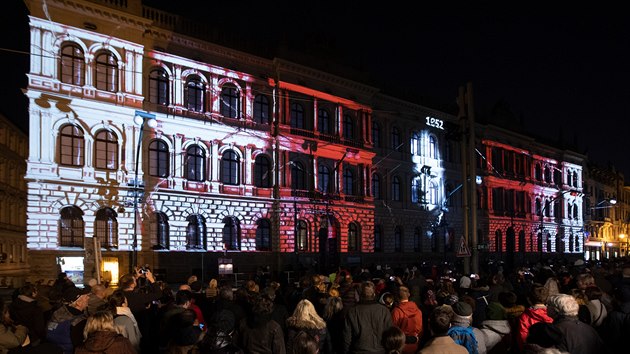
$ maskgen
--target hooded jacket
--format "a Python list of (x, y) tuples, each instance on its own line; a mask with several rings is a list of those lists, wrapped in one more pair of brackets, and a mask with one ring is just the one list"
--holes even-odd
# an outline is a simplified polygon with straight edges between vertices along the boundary
[[(417, 350), (419, 341), (423, 333), (422, 313), (414, 301), (405, 301), (403, 302), (398, 302), (391, 310), (393, 324), (401, 329), (408, 338), (407, 342), (403, 350), (403, 354), (408, 352), (413, 353)], [(409, 337), (415, 337), (415, 341), (410, 341)]]
[(492, 353), (507, 353), (510, 347), (511, 341), (511, 328), (509, 322), (506, 320), (484, 320), (480, 328), (473, 328), (478, 344), (479, 350), (479, 354)]
[(98, 331), (90, 334), (83, 344), (75, 348), (75, 354), (103, 353), (106, 354), (133, 354), (137, 353), (135, 349), (131, 344), (131, 342), (120, 334), (110, 331)]
[(523, 351), (523, 347), (529, 333), (529, 328), (535, 323), (541, 322), (552, 323), (553, 319), (547, 314), (547, 307), (543, 305), (538, 305), (527, 308), (518, 319), (516, 326), (517, 333), (515, 333), (517, 345), (519, 346), (519, 350)]

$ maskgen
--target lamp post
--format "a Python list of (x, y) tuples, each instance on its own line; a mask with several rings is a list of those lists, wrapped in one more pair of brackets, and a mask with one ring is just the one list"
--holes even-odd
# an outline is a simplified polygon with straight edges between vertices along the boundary
[(134, 215), (132, 253), (130, 263), (130, 273), (133, 273), (134, 268), (137, 264), (137, 249), (138, 239), (137, 235), (138, 217), (139, 181), (138, 182), (140, 152), (142, 148), (143, 132), (146, 124), (149, 128), (155, 128), (157, 124), (155, 115), (145, 112), (135, 111), (134, 122), (139, 128), (138, 140), (137, 141), (135, 153), (135, 162), (133, 186), (133, 213)]

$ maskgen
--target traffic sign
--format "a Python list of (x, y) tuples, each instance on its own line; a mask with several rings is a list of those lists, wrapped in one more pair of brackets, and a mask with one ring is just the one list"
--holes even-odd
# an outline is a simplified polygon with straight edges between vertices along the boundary
[(461, 237), (461, 241), (459, 246), (457, 250), (456, 256), (459, 257), (470, 257), (471, 255), (470, 249), (468, 247), (466, 243), (466, 241), (464, 237)]

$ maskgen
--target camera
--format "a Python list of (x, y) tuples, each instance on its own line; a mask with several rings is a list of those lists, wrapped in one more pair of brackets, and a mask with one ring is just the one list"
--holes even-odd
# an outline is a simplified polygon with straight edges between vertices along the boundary
[(199, 327), (202, 331), (204, 328), (204, 324), (203, 323), (199, 323)]
[(394, 281), (395, 280), (395, 276), (391, 276), (389, 277), (390, 281)]

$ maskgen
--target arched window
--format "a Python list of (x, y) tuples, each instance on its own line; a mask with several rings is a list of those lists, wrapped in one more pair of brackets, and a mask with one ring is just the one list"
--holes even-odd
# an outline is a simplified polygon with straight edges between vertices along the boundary
[(60, 209), (59, 229), (60, 246), (65, 247), (73, 247), (84, 248), (84, 222), (82, 218), (83, 212), (75, 206), (70, 206)]
[(392, 193), (391, 200), (396, 201), (400, 201), (401, 199), (401, 189), (400, 180), (398, 176), (394, 176), (392, 180)]
[(396, 226), (394, 232), (394, 251), (397, 252), (402, 252), (403, 236), (402, 230), (400, 226)]
[(393, 127), (391, 133), (391, 147), (392, 149), (397, 151), (401, 151), (402, 147), (401, 140), (401, 134), (398, 128), (397, 127)]
[(298, 161), (293, 161), (291, 164), (292, 168), (291, 169), (291, 181), (292, 189), (297, 190), (307, 190), (306, 177), (306, 171), (303, 164)]
[(414, 252), (422, 252), (423, 250), (422, 246), (423, 246), (422, 240), (423, 238), (422, 228), (420, 227), (416, 227), (414, 231)]
[(186, 231), (186, 249), (206, 249), (206, 227), (205, 220), (202, 215), (194, 214), (187, 217), (187, 221), (188, 223)]
[(224, 225), (222, 233), (222, 239), (226, 250), (241, 250), (240, 225), (238, 219), (231, 217), (226, 217), (223, 221)]
[(353, 222), (348, 225), (348, 252), (352, 252), (361, 250), (360, 249), (359, 244), (360, 244), (360, 240), (359, 229), (356, 223)]
[(290, 114), (290, 123), (292, 128), (305, 129), (305, 124), (304, 109), (301, 104), (296, 103), (292, 103), (291, 105)]
[(196, 145), (192, 145), (186, 149), (186, 171), (185, 178), (191, 181), (196, 181), (200, 182), (205, 180), (204, 171), (205, 153), (203, 149)]
[(424, 202), (423, 198), (421, 196), (420, 179), (418, 178), (413, 178), (411, 182), (411, 199), (412, 203)]
[(161, 212), (154, 213), (153, 225), (152, 240), (153, 249), (169, 249), (169, 226), (168, 219), (165, 213)]
[(67, 43), (69, 44), (64, 44), (61, 50), (60, 74), (61, 82), (80, 86), (84, 85), (85, 75), (84, 71), (85, 65), (85, 59), (83, 51), (79, 46), (73, 43)]
[(102, 208), (97, 211), (95, 217), (95, 236), (98, 237), (101, 242), (102, 247), (109, 249), (118, 247), (118, 225), (116, 217), (117, 215), (113, 209), (109, 208)]
[(204, 112), (205, 93), (206, 89), (204, 84), (199, 77), (195, 76), (191, 76), (186, 83), (185, 92), (185, 104), (187, 109), (191, 111), (198, 112)]
[(261, 251), (271, 251), (271, 222), (267, 219), (259, 219), (257, 223), (256, 236), (256, 250)]
[(334, 133), (333, 126), (328, 110), (324, 109), (325, 108), (320, 108), (318, 111), (318, 130), (320, 133), (327, 134), (332, 134)]
[(113, 92), (118, 92), (118, 66), (117, 61), (113, 54), (109, 52), (102, 52), (97, 54), (95, 62), (96, 64), (95, 71), (96, 69), (95, 81), (97, 90)]
[(372, 126), (372, 142), (374, 147), (377, 148), (381, 147), (381, 129), (379, 123), (375, 121), (373, 121)]
[(419, 134), (417, 132), (413, 132), (412, 135), (410, 142), (410, 153), (413, 155), (421, 155), (421, 145), (420, 147), (421, 142)]
[(270, 118), (271, 116), (270, 110), (269, 99), (264, 95), (260, 94), (255, 96), (254, 103), (253, 112), (254, 116), (253, 117), (255, 122), (259, 124), (269, 124), (271, 120)]
[(355, 178), (354, 173), (351, 168), (347, 167), (345, 167), (343, 173), (344, 190), (344, 194), (351, 195), (355, 195)]
[(164, 141), (158, 140), (153, 140), (149, 145), (149, 173), (151, 176), (165, 178), (169, 176), (169, 150), (167, 145)]
[(225, 85), (222, 89), (221, 93), (220, 108), (220, 112), (224, 117), (235, 118), (240, 118), (240, 93), (235, 86), (231, 85)]
[(375, 174), (372, 175), (372, 196), (376, 199), (381, 199), (381, 188), (380, 184), (381, 184), (379, 175), (375, 173)]
[(343, 120), (343, 135), (346, 140), (354, 140), (355, 138), (355, 131), (354, 121), (351, 115), (345, 114)]
[(437, 139), (435, 136), (431, 135), (429, 137), (429, 151), (428, 151), (430, 159), (431, 158), (436, 159), (438, 155), (438, 146)]
[(160, 105), (169, 106), (169, 77), (166, 71), (162, 69), (155, 69), (150, 72), (149, 79), (149, 101), (156, 104)]
[(95, 142), (95, 168), (102, 169), (115, 170), (118, 165), (118, 145), (117, 136), (110, 131), (106, 130), (101, 130), (96, 133)]
[(239, 157), (233, 150), (228, 150), (223, 153), (221, 161), (221, 180), (224, 184), (235, 185), (239, 185), (239, 169), (240, 161)]
[(79, 127), (69, 124), (62, 127), (61, 126), (60, 133), (59, 163), (62, 165), (71, 166), (84, 166), (84, 146), (85, 144), (83, 131)]
[(383, 248), (382, 241), (382, 227), (379, 225), (375, 225), (374, 228), (374, 252), (382, 252)]
[(308, 227), (306, 222), (302, 220), (298, 220), (296, 227), (296, 251), (301, 252), (308, 251)]
[(255, 160), (254, 172), (255, 182), (256, 187), (265, 188), (271, 187), (272, 176), (271, 163), (268, 157), (264, 155), (258, 155)]
[(318, 190), (324, 193), (328, 193), (332, 192), (331, 184), (330, 181), (331, 177), (330, 170), (327, 165), (320, 164), (318, 168)]

